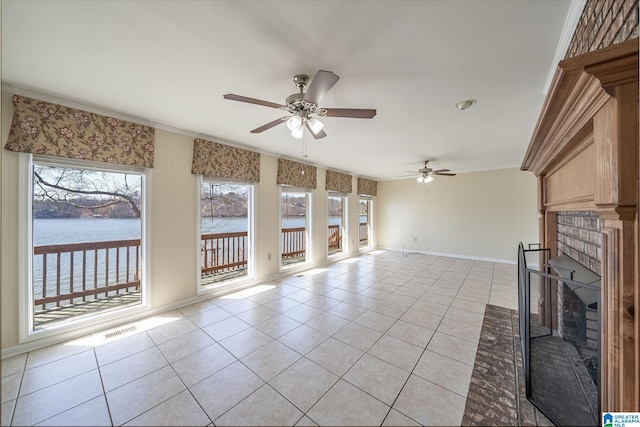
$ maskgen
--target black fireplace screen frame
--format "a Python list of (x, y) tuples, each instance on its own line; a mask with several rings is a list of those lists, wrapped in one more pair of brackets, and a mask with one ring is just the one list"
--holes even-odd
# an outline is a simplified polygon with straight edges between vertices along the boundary
[[(549, 264), (550, 248), (541, 248), (539, 244), (529, 244), (527, 250), (521, 242), (518, 248), (518, 300), (520, 335), (520, 343), (527, 398), (551, 421), (557, 425), (599, 425), (601, 370), (599, 366), (601, 350), (600, 334), (601, 314), (601, 302), (600, 287), (580, 282), (550, 273), (552, 268)], [(579, 396), (564, 396), (566, 400), (562, 400), (562, 404), (567, 413), (559, 411), (557, 397), (540, 397), (542, 389), (543, 393), (549, 385), (543, 384), (541, 379), (532, 376), (531, 340), (558, 338), (553, 329), (549, 311), (547, 310), (548, 319), (533, 325), (536, 333), (532, 337), (531, 308), (531, 291), (532, 277), (536, 285), (541, 285), (541, 297), (547, 301), (551, 301), (551, 295), (552, 283), (563, 283), (569, 286), (576, 286), (593, 291), (597, 299), (597, 384), (594, 390), (588, 382), (574, 371), (576, 383), (587, 398), (587, 403), (572, 405), (572, 398), (578, 400)], [(536, 253), (539, 257), (539, 269), (527, 267), (527, 255)], [(548, 390), (553, 394), (567, 391)], [(546, 329), (540, 327), (540, 324), (549, 325)]]

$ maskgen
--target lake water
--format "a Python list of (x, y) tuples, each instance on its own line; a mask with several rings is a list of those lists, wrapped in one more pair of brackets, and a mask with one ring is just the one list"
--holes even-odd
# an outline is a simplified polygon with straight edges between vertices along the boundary
[[(136, 239), (140, 239), (140, 219), (107, 219), (101, 218), (79, 219), (33, 219), (33, 232), (34, 246), (59, 244)], [(204, 219), (201, 228), (202, 234), (211, 233), (247, 231), (247, 218), (217, 218), (213, 221), (209, 219)], [(284, 219), (283, 224), (284, 228), (291, 228), (304, 226), (304, 218), (295, 217)], [(341, 224), (341, 217), (329, 217), (329, 225)]]
[(34, 246), (45, 245), (89, 242), (134, 239), (140, 239), (140, 225), (141, 221), (138, 219), (106, 219), (102, 218), (80, 219), (34, 219), (33, 224), (33, 240)]

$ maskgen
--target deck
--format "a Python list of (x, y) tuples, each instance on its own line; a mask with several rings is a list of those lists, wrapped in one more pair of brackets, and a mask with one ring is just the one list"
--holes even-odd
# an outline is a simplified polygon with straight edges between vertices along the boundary
[(95, 314), (104, 311), (135, 305), (141, 303), (141, 296), (139, 290), (125, 294), (115, 295), (95, 300), (64, 305), (40, 311), (34, 312), (34, 321), (35, 329), (39, 329), (54, 323), (66, 320), (71, 317), (83, 316), (90, 314)]

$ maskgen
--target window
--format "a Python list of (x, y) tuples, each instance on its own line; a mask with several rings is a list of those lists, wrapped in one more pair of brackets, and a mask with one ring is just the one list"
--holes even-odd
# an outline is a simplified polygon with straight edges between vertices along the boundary
[(346, 215), (345, 216), (346, 197), (339, 193), (329, 192), (328, 201), (328, 252), (329, 256), (339, 254), (344, 252), (345, 233)]
[(372, 246), (372, 204), (373, 202), (371, 198), (361, 196), (359, 200), (359, 244), (360, 248), (368, 248)]
[(309, 205), (310, 195), (306, 189), (282, 185), (281, 190), (281, 266), (283, 267), (303, 263), (309, 260), (309, 254), (307, 250), (309, 214)]
[(201, 182), (200, 200), (201, 222), (201, 286), (206, 287), (216, 286), (230, 280), (250, 276), (252, 258), (251, 253), (251, 228), (252, 184), (228, 182), (212, 179), (203, 178)]
[(31, 222), (29, 292), (29, 329), (33, 331), (81, 317), (140, 304), (143, 299), (143, 239), (145, 174), (143, 168), (115, 167), (111, 165), (40, 158), (34, 157), (31, 167), (31, 198), (30, 202)]

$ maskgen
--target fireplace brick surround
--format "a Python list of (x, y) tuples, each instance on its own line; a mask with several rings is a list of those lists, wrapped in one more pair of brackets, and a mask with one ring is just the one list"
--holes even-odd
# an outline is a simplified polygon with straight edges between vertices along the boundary
[(557, 213), (557, 235), (558, 255), (565, 254), (569, 256), (600, 276), (601, 274), (601, 248), (602, 244), (601, 229), (601, 222), (597, 213), (593, 211), (563, 211)]

